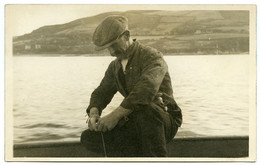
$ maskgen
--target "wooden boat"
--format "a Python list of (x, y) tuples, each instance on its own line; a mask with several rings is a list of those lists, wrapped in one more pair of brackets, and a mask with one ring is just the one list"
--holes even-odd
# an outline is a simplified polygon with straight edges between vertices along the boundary
[[(249, 136), (244, 136), (242, 137), (206, 137), (184, 138), (176, 138), (171, 142), (167, 145), (168, 153), (168, 157), (188, 157), (223, 158), (240, 158), (249, 156)], [(17, 144), (13, 146), (13, 153), (14, 158), (19, 157), (68, 157), (104, 157), (103, 153), (99, 154), (87, 152), (83, 146), (78, 142), (63, 142), (61, 143), (49, 143), (27, 144)]]

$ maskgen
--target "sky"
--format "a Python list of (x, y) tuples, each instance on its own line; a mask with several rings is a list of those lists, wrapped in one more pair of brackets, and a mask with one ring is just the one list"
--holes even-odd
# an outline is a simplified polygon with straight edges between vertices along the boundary
[(11, 21), (12, 27), (11, 25), (13, 35), (22, 35), (26, 33), (29, 33), (38, 28), (47, 25), (61, 24), (65, 23), (81, 18), (95, 15), (104, 12), (109, 11), (111, 7), (104, 8), (104, 6), (90, 5), (7, 5), (6, 8), (6, 16), (9, 18), (5, 21)]
[[(9, 25), (7, 29), (11, 36), (17, 36), (32, 32), (32, 31), (37, 29), (43, 26), (49, 25), (62, 24), (81, 18), (87, 17), (110, 11), (117, 11), (138, 10), (187, 10), (187, 5), (181, 5), (177, 7), (173, 5), (153, 5), (149, 4), (141, 5), (117, 5), (113, 4), (107, 5), (109, 4), (103, 5), (93, 5), (89, 4), (85, 5), (60, 5), (62, 4), (56, 5), (39, 5), (22, 4), (18, 5), (5, 5), (6, 15), (6, 21), (7, 25)], [(190, 9), (196, 9), (201, 10), (213, 8), (213, 9), (217, 9), (216, 6), (211, 7), (199, 6), (194, 7), (196, 8), (190, 6)], [(227, 9), (230, 10), (229, 6)]]
[[(80, 18), (87, 17), (110, 11), (118, 11), (137, 10), (158, 9), (158, 5), (129, 5), (125, 6), (113, 5), (6, 5), (6, 21), (9, 21), (11, 25), (7, 30), (11, 30), (14, 36), (21, 35), (32, 32), (34, 30), (46, 25), (63, 24)], [(168, 5), (163, 7), (166, 9), (171, 9)]]

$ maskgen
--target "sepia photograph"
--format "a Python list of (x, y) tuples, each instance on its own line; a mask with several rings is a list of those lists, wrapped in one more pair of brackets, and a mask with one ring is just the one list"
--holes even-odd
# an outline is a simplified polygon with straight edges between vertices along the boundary
[(11, 4), (5, 6), (5, 151), (5, 161), (12, 161), (168, 161), (256, 161), (256, 5), (218, 5), (108, 4), (37, 4)]

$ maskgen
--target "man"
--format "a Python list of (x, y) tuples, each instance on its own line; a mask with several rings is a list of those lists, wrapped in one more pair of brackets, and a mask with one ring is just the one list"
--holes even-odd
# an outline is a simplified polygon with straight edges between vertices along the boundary
[[(100, 84), (91, 95), (90, 104), (87, 109), (87, 113), (89, 117), (88, 125), (89, 129), (83, 132), (81, 136), (81, 141), (87, 150), (98, 152), (106, 152), (107, 156), (128, 157), (134, 156), (135, 157), (167, 156), (166, 143), (172, 140), (176, 133), (182, 122), (182, 114), (180, 109), (174, 100), (170, 76), (168, 72), (167, 65), (163, 58), (162, 54), (153, 48), (145, 46), (136, 41), (131, 39), (128, 27), (128, 21), (126, 17), (117, 15), (113, 15), (104, 19), (100, 25), (96, 29), (93, 35), (93, 42), (96, 46), (95, 49), (98, 50), (108, 49), (111, 55), (117, 57), (110, 64)], [(114, 95), (118, 90), (124, 97), (122, 103), (113, 111), (104, 117), (100, 117), (102, 111), (110, 102)]]

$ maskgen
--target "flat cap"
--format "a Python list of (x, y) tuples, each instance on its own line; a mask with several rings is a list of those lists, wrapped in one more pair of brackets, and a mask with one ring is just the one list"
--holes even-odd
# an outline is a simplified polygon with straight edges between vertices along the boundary
[(127, 30), (128, 30), (128, 20), (126, 17), (118, 15), (112, 15), (107, 17), (106, 17), (97, 27), (93, 35), (92, 42), (96, 45), (95, 50), (101, 50), (105, 49), (111, 45), (117, 40), (119, 36)]

